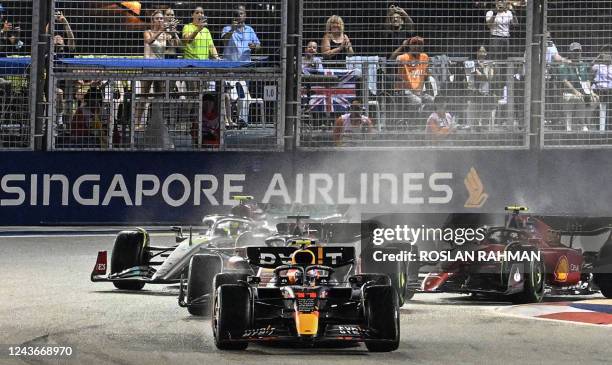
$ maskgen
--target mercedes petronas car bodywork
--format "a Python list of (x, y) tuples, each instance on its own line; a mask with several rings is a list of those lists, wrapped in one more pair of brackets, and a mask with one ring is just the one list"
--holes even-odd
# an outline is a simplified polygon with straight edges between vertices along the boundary
[(155, 284), (162, 283), (179, 283), (182, 274), (188, 267), (191, 257), (200, 253), (215, 254), (225, 263), (236, 254), (236, 242), (244, 233), (254, 231), (260, 228), (259, 224), (249, 219), (232, 216), (206, 216), (203, 222), (208, 223), (203, 233), (183, 235), (181, 230), (177, 228), (176, 243), (168, 246), (151, 246), (149, 234), (145, 229), (138, 229), (120, 232), (116, 238), (110, 259), (110, 267), (108, 267), (108, 257), (107, 251), (100, 251), (94, 269), (91, 274), (91, 280), (95, 282), (105, 281), (112, 282), (119, 289), (139, 290), (147, 283)]

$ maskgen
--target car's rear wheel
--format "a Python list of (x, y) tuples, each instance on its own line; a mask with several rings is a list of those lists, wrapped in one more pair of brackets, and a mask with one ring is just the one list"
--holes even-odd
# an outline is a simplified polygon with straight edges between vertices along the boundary
[(512, 295), (511, 299), (513, 303), (517, 304), (534, 303), (538, 303), (542, 301), (544, 296), (545, 282), (545, 274), (543, 261), (537, 260), (532, 260), (526, 265), (526, 269), (524, 274), (524, 287), (522, 292)]
[[(400, 307), (415, 294), (413, 293), (407, 293), (406, 287), (407, 281), (407, 269), (404, 263), (400, 261), (380, 262), (373, 260), (373, 251), (364, 251), (362, 255), (362, 272), (369, 273), (380, 273), (388, 275), (391, 280), (391, 284), (394, 288), (398, 296)], [(400, 249), (390, 248), (381, 249), (385, 252), (383, 253), (394, 254), (399, 253)]]
[(595, 278), (595, 282), (596, 282), (602, 294), (603, 295), (607, 298), (612, 299), (612, 273), (602, 273), (600, 274), (596, 274)]
[[(209, 312), (209, 305), (212, 298), (213, 288), (213, 279), (222, 269), (222, 260), (218, 255), (196, 254), (190, 260), (187, 283), (187, 308), (190, 314), (198, 316), (202, 316)], [(203, 297), (208, 294), (208, 298)]]
[[(110, 268), (111, 275), (119, 273), (127, 269), (138, 266), (144, 266), (148, 265), (149, 258), (146, 248), (149, 243), (149, 237), (145, 230), (137, 230), (135, 231), (121, 231), (117, 236), (112, 250)], [(127, 280), (123, 281), (117, 281), (113, 282), (114, 286), (119, 289), (128, 290), (140, 290), (145, 286), (145, 282), (133, 280)]]
[(248, 278), (249, 274), (245, 273), (229, 272), (221, 273), (214, 276), (213, 282), (213, 286), (216, 291), (221, 285), (228, 284), (238, 284), (240, 280), (246, 282), (247, 278)]
[(388, 352), (396, 350), (399, 346), (400, 336), (400, 326), (398, 297), (393, 287), (389, 286), (371, 286), (364, 289), (364, 304), (365, 318), (369, 328), (379, 338), (365, 341), (366, 348), (371, 352)]
[(599, 288), (602, 294), (607, 298), (612, 298), (612, 237), (611, 235), (601, 248), (597, 256), (597, 263), (594, 269), (595, 269), (594, 281)]
[(223, 350), (245, 350), (248, 346), (248, 342), (232, 339), (232, 335), (237, 336), (241, 335), (250, 325), (251, 314), (250, 295), (249, 289), (245, 286), (239, 285), (227, 284), (220, 286), (214, 298), (214, 306), (212, 322), (212, 326), (214, 337), (214, 341), (217, 348)]

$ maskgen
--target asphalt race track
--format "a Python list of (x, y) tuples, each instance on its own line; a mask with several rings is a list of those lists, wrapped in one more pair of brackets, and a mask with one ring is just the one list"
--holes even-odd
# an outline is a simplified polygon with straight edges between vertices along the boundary
[[(378, 364), (473, 363), (560, 364), (570, 362), (610, 364), (612, 357), (612, 327), (520, 318), (501, 313), (509, 304), (484, 302), (457, 295), (417, 295), (411, 303), (403, 308), (401, 321), (402, 339), (399, 351), (385, 354), (369, 354), (362, 345), (339, 348), (296, 348), (292, 346), (251, 345), (246, 352), (220, 352), (214, 347), (209, 319), (193, 317), (177, 305), (177, 287), (149, 285), (141, 292), (119, 292), (109, 283), (90, 283), (89, 276), (98, 250), (112, 250), (113, 235), (99, 236), (0, 237), (0, 273), (3, 281), (0, 287), (0, 364), (180, 364), (184, 363), (217, 364), (231, 363), (242, 364)], [(73, 350), (72, 356), (56, 357), (35, 356), (23, 357), (9, 356), (9, 346), (70, 346)], [(152, 243), (172, 242), (172, 237), (155, 236)], [(548, 299), (549, 301), (576, 300), (569, 297)]]

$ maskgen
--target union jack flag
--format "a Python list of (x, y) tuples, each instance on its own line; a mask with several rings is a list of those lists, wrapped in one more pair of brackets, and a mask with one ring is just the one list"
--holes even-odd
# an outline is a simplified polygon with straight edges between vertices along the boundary
[(356, 96), (356, 83), (357, 77), (354, 70), (340, 69), (324, 69), (323, 71), (311, 70), (312, 75), (338, 76), (338, 84), (314, 85), (311, 88), (311, 95), (308, 104), (308, 111), (332, 113), (343, 113), (349, 110), (351, 102)]

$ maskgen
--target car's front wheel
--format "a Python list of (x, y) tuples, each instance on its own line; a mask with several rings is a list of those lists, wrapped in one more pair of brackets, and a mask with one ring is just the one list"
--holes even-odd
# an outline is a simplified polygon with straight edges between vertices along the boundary
[[(110, 271), (111, 275), (116, 274), (133, 267), (148, 265), (148, 253), (146, 249), (149, 243), (148, 234), (143, 230), (136, 230), (134, 231), (121, 231), (117, 236), (113, 248), (111, 256)], [(113, 281), (114, 286), (119, 289), (128, 290), (141, 290), (146, 284), (141, 281), (131, 280)]]
[(215, 344), (218, 349), (225, 350), (245, 350), (248, 346), (248, 342), (232, 339), (232, 336), (239, 336), (243, 334), (245, 330), (249, 328), (251, 315), (250, 294), (248, 288), (242, 285), (236, 285), (226, 284), (220, 286), (214, 298), (214, 306), (212, 324)]
[(400, 321), (398, 296), (392, 286), (374, 285), (376, 286), (366, 287), (364, 291), (364, 304), (365, 318), (369, 329), (372, 330), (377, 339), (366, 340), (365, 343), (367, 349), (371, 352), (388, 352), (396, 350), (399, 346), (400, 338)]
[(524, 287), (522, 292), (515, 294), (511, 297), (512, 302), (516, 304), (533, 303), (538, 303), (543, 300), (545, 287), (545, 276), (544, 265), (541, 260), (531, 260), (530, 262), (525, 264), (526, 269), (524, 274)]

